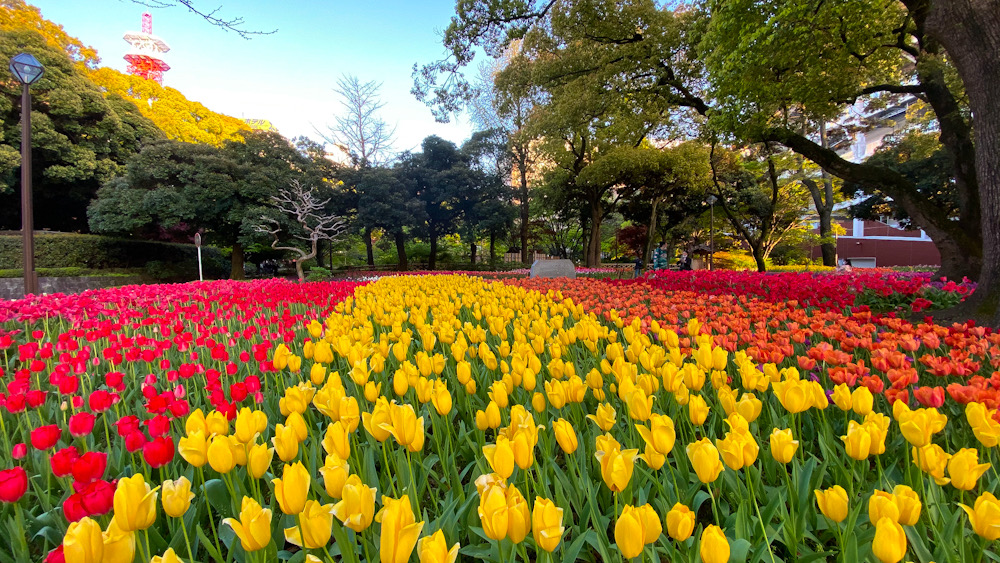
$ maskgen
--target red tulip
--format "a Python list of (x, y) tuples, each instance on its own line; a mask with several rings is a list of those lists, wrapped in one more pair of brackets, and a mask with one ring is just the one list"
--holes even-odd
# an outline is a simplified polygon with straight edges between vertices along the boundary
[(46, 398), (46, 392), (41, 390), (31, 390), (26, 393), (26, 397), (28, 406), (32, 408), (36, 408), (44, 403)]
[(138, 431), (140, 424), (139, 418), (133, 415), (129, 415), (119, 419), (119, 420), (113, 424), (116, 426), (116, 430), (120, 437), (125, 437)]
[(114, 403), (112, 394), (105, 390), (96, 390), (89, 395), (88, 400), (89, 408), (93, 411), (99, 413), (103, 412), (109, 409)]
[(945, 396), (943, 387), (938, 386), (936, 387), (919, 387), (914, 390), (914, 396), (918, 402), (925, 407), (929, 407), (940, 408), (944, 403)]
[(105, 382), (107, 386), (120, 392), (124, 390), (124, 385), (123, 381), (124, 377), (124, 374), (120, 372), (109, 372), (105, 377)]
[(145, 444), (143, 447), (143, 456), (146, 462), (154, 469), (162, 466), (170, 462), (174, 458), (175, 446), (172, 437), (168, 436), (160, 436)]
[(89, 516), (95, 516), (108, 513), (113, 507), (113, 499), (115, 491), (115, 485), (101, 479), (90, 484), (78, 494), (72, 496), (78, 496), (82, 504), (82, 506)]
[(89, 484), (103, 477), (107, 463), (107, 454), (103, 452), (87, 452), (74, 461), (72, 467), (73, 480), (81, 484)]
[(125, 444), (127, 452), (133, 453), (144, 448), (148, 441), (143, 432), (136, 430), (125, 436)]
[(65, 563), (62, 543), (57, 548), (49, 552), (46, 558), (44, 563)]
[(32, 430), (30, 435), (32, 445), (35, 449), (44, 450), (51, 448), (58, 442), (62, 435), (62, 430), (56, 425), (47, 425)]
[(26, 472), (23, 467), (18, 466), (11, 469), (0, 471), (0, 502), (10, 503), (17, 502), (24, 494), (27, 489), (28, 481)]
[(12, 451), (12, 455), (13, 459), (19, 460), (25, 457), (27, 453), (27, 448), (25, 443), (18, 443), (13, 446)]
[(170, 419), (167, 417), (162, 415), (158, 415), (149, 420), (145, 421), (150, 437), (155, 438), (163, 435), (169, 432), (170, 428)]
[(26, 406), (26, 396), (21, 392), (20, 394), (13, 394), (8, 397), (4, 405), (10, 413), (15, 414), (24, 411)]
[(93, 429), (95, 421), (95, 417), (93, 414), (86, 412), (80, 412), (73, 415), (69, 418), (69, 429), (71, 436), (78, 437), (89, 435)]
[(83, 496), (79, 493), (75, 493), (66, 498), (63, 504), (63, 516), (70, 522), (76, 522), (89, 515), (88, 511), (83, 504)]
[(50, 464), (53, 474), (57, 477), (63, 477), (72, 473), (73, 463), (79, 458), (79, 454), (75, 446), (69, 446), (59, 450), (50, 456)]

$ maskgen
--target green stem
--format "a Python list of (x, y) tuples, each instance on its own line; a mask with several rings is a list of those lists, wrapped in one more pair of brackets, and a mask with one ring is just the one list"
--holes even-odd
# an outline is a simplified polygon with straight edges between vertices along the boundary
[(189, 560), (193, 562), (195, 561), (193, 551), (191, 545), (186, 527), (182, 518), (180, 521), (180, 526), (182, 530), (187, 548), (188, 552)]
[(753, 485), (753, 479), (748, 469), (745, 474), (753, 505), (759, 521), (770, 558), (772, 563), (776, 563), (773, 552), (767, 535), (766, 528), (759, 510), (759, 505), (757, 501)]

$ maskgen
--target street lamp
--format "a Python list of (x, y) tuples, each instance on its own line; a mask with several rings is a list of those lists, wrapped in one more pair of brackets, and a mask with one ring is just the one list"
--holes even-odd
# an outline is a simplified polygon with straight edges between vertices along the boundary
[(10, 72), (23, 84), (22, 97), (22, 128), (21, 145), (22, 153), (21, 182), (24, 290), (25, 296), (39, 293), (34, 266), (32, 190), (31, 185), (31, 145), (30, 132), (31, 103), (29, 86), (40, 79), (44, 70), (40, 62), (30, 54), (20, 53), (12, 58), (9, 65)]
[(718, 199), (713, 195), (709, 195), (707, 201), (710, 206), (710, 244), (709, 267), (710, 271), (714, 270), (714, 204)]

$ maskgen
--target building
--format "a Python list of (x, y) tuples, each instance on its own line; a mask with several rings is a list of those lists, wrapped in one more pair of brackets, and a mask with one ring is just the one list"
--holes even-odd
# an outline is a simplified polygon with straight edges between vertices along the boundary
[[(922, 230), (906, 230), (891, 221), (873, 221), (858, 219), (842, 219), (837, 221), (847, 234), (837, 237), (837, 253), (838, 259), (850, 260), (853, 267), (863, 268), (905, 266), (939, 266), (941, 261), (939, 252), (929, 237)], [(819, 260), (822, 256), (820, 249), (817, 245), (811, 249), (811, 258)]]

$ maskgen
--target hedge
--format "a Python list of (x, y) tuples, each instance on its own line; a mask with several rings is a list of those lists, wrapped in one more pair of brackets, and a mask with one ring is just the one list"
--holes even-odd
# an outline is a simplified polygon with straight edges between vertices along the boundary
[[(197, 251), (194, 245), (159, 242), (71, 233), (35, 232), (35, 268), (82, 268), (90, 270), (123, 269), (143, 269), (147, 275), (160, 280), (179, 280), (197, 278)], [(20, 232), (0, 232), (0, 269), (20, 269), (22, 265), (22, 238)], [(229, 262), (217, 247), (202, 247), (202, 255), (205, 277), (210, 278), (227, 277), (229, 270)]]

